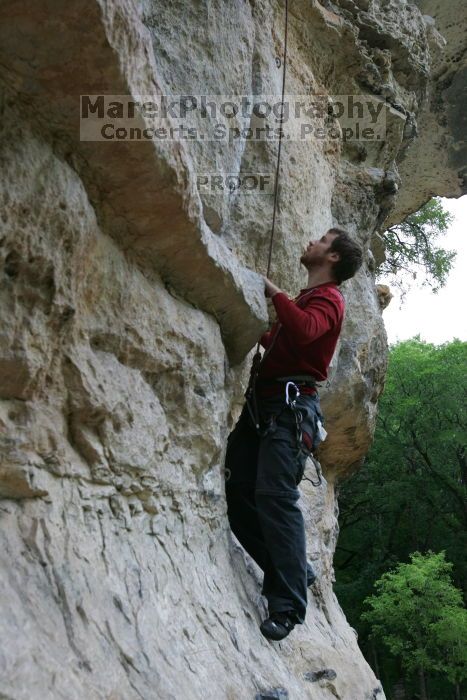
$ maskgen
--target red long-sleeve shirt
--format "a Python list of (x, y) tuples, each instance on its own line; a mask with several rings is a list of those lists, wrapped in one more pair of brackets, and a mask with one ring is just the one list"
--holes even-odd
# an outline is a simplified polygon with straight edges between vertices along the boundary
[[(270, 388), (261, 387), (261, 380), (291, 375), (312, 375), (318, 381), (325, 380), (341, 329), (345, 307), (344, 299), (335, 283), (329, 282), (315, 287), (302, 289), (294, 301), (289, 299), (285, 293), (276, 293), (272, 298), (278, 319), (269, 331), (261, 336), (260, 343), (266, 350), (277, 333), (272, 349), (261, 364), (258, 376), (258, 390), (260, 395), (267, 395), (272, 393)], [(302, 393), (314, 393), (310, 388), (301, 387)], [(278, 331), (279, 321), (281, 325)]]

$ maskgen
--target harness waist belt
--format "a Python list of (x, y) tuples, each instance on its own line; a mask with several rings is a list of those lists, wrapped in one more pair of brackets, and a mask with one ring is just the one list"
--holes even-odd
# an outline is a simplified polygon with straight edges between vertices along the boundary
[(281, 383), (285, 383), (291, 381), (295, 383), (307, 386), (313, 387), (317, 386), (317, 380), (313, 376), (309, 375), (291, 375), (286, 377), (268, 378), (258, 378), (257, 381), (259, 385)]

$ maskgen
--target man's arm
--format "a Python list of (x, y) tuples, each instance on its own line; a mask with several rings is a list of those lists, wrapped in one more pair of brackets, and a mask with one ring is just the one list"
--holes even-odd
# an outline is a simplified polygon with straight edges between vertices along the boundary
[(261, 336), (260, 340), (260, 344), (266, 349), (269, 344), (271, 333), (271, 331), (267, 331)]
[(272, 299), (279, 321), (298, 344), (307, 344), (317, 339), (339, 322), (343, 311), (341, 303), (332, 297), (325, 294), (313, 295), (311, 303), (303, 310), (290, 300), (284, 292), (266, 277), (264, 277), (265, 285), (265, 294)]
[(272, 295), (272, 299), (279, 321), (293, 339), (299, 344), (307, 344), (317, 339), (337, 324), (340, 317), (340, 310), (337, 302), (326, 296), (313, 296), (308, 305), (305, 309), (301, 309), (282, 292), (277, 292)]

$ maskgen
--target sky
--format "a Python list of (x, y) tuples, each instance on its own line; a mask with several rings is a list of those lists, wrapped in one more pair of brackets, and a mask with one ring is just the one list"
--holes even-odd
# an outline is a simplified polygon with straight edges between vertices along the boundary
[[(438, 239), (440, 247), (457, 251), (457, 256), (446, 285), (436, 295), (428, 289), (413, 288), (407, 293), (402, 308), (400, 302), (400, 294), (392, 287), (393, 298), (383, 313), (389, 343), (393, 343), (420, 335), (421, 339), (431, 343), (440, 344), (455, 338), (467, 341), (467, 295), (466, 291), (467, 265), (467, 195), (457, 199), (442, 198), (443, 207), (456, 217), (446, 234)], [(384, 283), (383, 278), (379, 282)]]

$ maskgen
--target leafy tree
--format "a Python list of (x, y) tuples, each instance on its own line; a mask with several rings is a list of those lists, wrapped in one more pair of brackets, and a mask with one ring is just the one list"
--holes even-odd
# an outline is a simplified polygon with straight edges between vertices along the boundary
[[(411, 563), (401, 563), (393, 570), (385, 573), (374, 583), (378, 593), (364, 600), (370, 610), (362, 614), (362, 618), (371, 624), (373, 635), (380, 638), (393, 655), (400, 657), (403, 666), (409, 672), (419, 671), (421, 698), (427, 699), (425, 671), (442, 669), (456, 683), (460, 683), (467, 675), (467, 627), (465, 621), (466, 612), (462, 605), (462, 593), (451, 583), (450, 574), (452, 564), (446, 561), (444, 552), (437, 554), (430, 552), (424, 555), (417, 552), (411, 555)], [(452, 653), (447, 654), (443, 645), (448, 641)], [(453, 639), (452, 629), (457, 635)]]
[(401, 224), (388, 228), (384, 235), (384, 240), (386, 259), (378, 269), (378, 279), (383, 278), (405, 294), (411, 285), (410, 279), (417, 280), (417, 285), (430, 287), (435, 292), (445, 285), (449, 273), (452, 267), (457, 252), (438, 247), (438, 240), (447, 230), (453, 219), (452, 215), (444, 209), (440, 198), (432, 198), (418, 211), (409, 215)]
[(437, 670), (446, 674), (449, 680), (456, 688), (456, 698), (460, 699), (460, 685), (467, 675), (467, 610), (458, 608), (449, 608), (445, 612), (441, 619), (432, 625), (432, 629), (434, 636), (438, 643), (439, 651), (439, 657), (437, 665)]
[[(465, 411), (467, 344), (457, 340), (438, 347), (414, 338), (391, 347), (385, 390), (380, 400), (375, 439), (364, 466), (354, 476), (338, 484), (339, 518), (340, 531), (334, 562), (336, 577), (336, 593), (350, 623), (358, 631), (360, 647), (387, 689), (400, 678), (396, 660), (382, 654), (377, 640), (370, 636), (370, 624), (361, 617), (364, 599), (372, 593), (373, 582), (399, 562), (406, 562), (414, 551), (444, 551), (453, 565), (454, 584), (464, 591), (467, 579), (467, 501), (467, 463), (465, 451), (467, 422)], [(437, 699), (451, 698), (441, 686)]]

